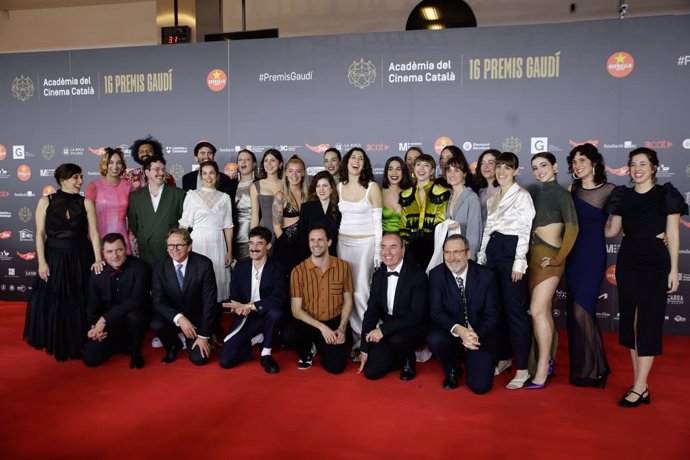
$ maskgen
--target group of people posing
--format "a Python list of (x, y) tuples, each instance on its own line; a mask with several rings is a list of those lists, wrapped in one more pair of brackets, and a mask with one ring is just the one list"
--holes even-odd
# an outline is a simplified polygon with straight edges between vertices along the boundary
[[(559, 165), (548, 151), (532, 155), (531, 167), (541, 187), (533, 196), (516, 182), (520, 163), (515, 153), (487, 150), (479, 156), (474, 174), (460, 148), (448, 145), (441, 153), (439, 178), (435, 158), (415, 147), (386, 161), (380, 188), (365, 150), (354, 148), (343, 155), (335, 148), (324, 151), (324, 169), (308, 181), (305, 162), (295, 154), (286, 163), (277, 149), (266, 150), (260, 163), (249, 149), (238, 152), (236, 178), (222, 174), (214, 160), (216, 147), (203, 141), (193, 149), (199, 169), (183, 176), (181, 190), (167, 171), (160, 143), (151, 137), (136, 141), (130, 150), (140, 169), (126, 169), (123, 151), (107, 148), (101, 161), (101, 179), (91, 182), (82, 198), (83, 175), (78, 165), (61, 164), (54, 173), (61, 190), (40, 200), (36, 211), (38, 279), (28, 303), (24, 337), (34, 348), (45, 349), (59, 360), (82, 358), (87, 365), (98, 365), (118, 350), (130, 353), (132, 369), (144, 366), (140, 348), (149, 325), (165, 350), (163, 361), (170, 364), (184, 347), (195, 364), (208, 363), (213, 346), (220, 347), (219, 365), (228, 369), (253, 358), (252, 346), (261, 342), (260, 363), (269, 374), (280, 370), (271, 353), (275, 339), (298, 352), (298, 369), (310, 368), (317, 352), (326, 371), (340, 374), (352, 358), (367, 378), (376, 379), (398, 368), (403, 381), (415, 378), (415, 362), (426, 345), (443, 366), (443, 388), (457, 389), (464, 365), (467, 387), (478, 394), (490, 391), (495, 375), (516, 368), (507, 389), (544, 389), (553, 375), (557, 338), (551, 308), (560, 277), (566, 274), (570, 383), (579, 386), (603, 388), (610, 373), (595, 308), (606, 266), (605, 238), (624, 233), (616, 267), (620, 318), (620, 344), (630, 349), (634, 382), (619, 404), (630, 408), (651, 402), (647, 381), (655, 355), (660, 354), (667, 293), (678, 289), (679, 218), (688, 211), (682, 196), (671, 184), (656, 185), (657, 153), (644, 147), (631, 151), (628, 165), (632, 188), (608, 184), (603, 157), (592, 144), (577, 145), (567, 157), (567, 168), (574, 179), (566, 191), (556, 180)], [(229, 334), (223, 329), (222, 312), (233, 313)]]

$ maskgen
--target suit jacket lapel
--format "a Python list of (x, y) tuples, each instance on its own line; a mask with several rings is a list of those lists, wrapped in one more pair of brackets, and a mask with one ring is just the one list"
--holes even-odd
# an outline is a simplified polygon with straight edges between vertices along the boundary
[[(399, 274), (394, 297), (393, 308), (394, 315), (398, 308), (400, 302), (401, 294), (405, 282), (408, 275), (408, 262), (403, 262), (403, 264)], [(386, 286), (386, 292), (387, 290), (387, 284)], [(388, 277), (385, 278), (388, 279)]]

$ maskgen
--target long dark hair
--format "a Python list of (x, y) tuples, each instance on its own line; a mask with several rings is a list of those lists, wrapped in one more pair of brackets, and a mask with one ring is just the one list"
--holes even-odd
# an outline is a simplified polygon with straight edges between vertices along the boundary
[(401, 165), (402, 175), (401, 180), (399, 186), (401, 190), (405, 190), (411, 187), (412, 183), (407, 166), (404, 160), (398, 156), (393, 156), (388, 159), (385, 164), (383, 173), (382, 186), (385, 189), (389, 188), (390, 184), (387, 172), (390, 165), (393, 161), (397, 162)]
[(316, 189), (319, 180), (323, 179), (327, 180), (332, 189), (331, 191), (329, 205), (329, 211), (338, 222), (339, 216), (339, 211), (338, 204), (339, 198), (336, 184), (334, 178), (328, 171), (324, 170), (319, 172), (313, 177), (308, 189), (308, 201), (320, 201), (316, 193)]
[(501, 153), (501, 151), (494, 149), (487, 149), (481, 153), (477, 161), (475, 172), (473, 176), (473, 189), (476, 191), (489, 186), (488, 181), (483, 176), (481, 172), (481, 164), (484, 157), (488, 154), (493, 155), (496, 160)]
[(339, 175), (341, 181), (345, 184), (349, 182), (349, 177), (348, 166), (349, 160), (354, 152), (360, 152), (363, 156), (364, 162), (358, 182), (362, 187), (367, 188), (370, 182), (375, 181), (373, 171), (369, 157), (363, 149), (359, 147), (355, 147), (348, 151), (343, 158)]
[(262, 159), (259, 165), (260, 178), (263, 179), (267, 178), (267, 174), (264, 168), (264, 161), (268, 155), (274, 156), (278, 160), (280, 164), (278, 169), (277, 176), (280, 179), (282, 179), (283, 173), (283, 158), (281, 153), (277, 149), (271, 148), (264, 152)]

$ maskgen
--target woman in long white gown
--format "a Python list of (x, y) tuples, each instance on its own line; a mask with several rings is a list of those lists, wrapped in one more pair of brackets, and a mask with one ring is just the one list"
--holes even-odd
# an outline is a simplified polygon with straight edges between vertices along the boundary
[(187, 228), (192, 227), (193, 251), (209, 258), (213, 263), (217, 287), (217, 301), (225, 300), (229, 297), (230, 275), (230, 267), (233, 260), (232, 245), (233, 237), (232, 204), (230, 196), (216, 189), (220, 173), (217, 164), (213, 161), (207, 161), (200, 164), (199, 173), (203, 184), (201, 188), (188, 191), (183, 206), (183, 213), (179, 223), (180, 227)]

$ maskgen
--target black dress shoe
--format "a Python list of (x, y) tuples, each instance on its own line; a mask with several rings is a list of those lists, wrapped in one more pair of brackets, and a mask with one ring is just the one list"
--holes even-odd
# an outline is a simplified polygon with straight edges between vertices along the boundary
[(144, 367), (144, 363), (143, 356), (139, 353), (132, 353), (131, 356), (130, 365), (130, 369), (140, 369)]
[(261, 357), (261, 365), (267, 373), (271, 374), (275, 374), (279, 373), (279, 366), (277, 362), (273, 359), (271, 355), (266, 355)]
[(400, 374), (400, 379), (404, 381), (409, 381), (415, 378), (416, 375), (415, 362), (413, 359), (406, 359), (403, 364)]
[(458, 379), (458, 374), (456, 370), (450, 370), (446, 375), (443, 384), (443, 388), (447, 390), (454, 389), (458, 388), (459, 384)]
[(172, 346), (166, 353), (166, 354), (162, 360), (163, 363), (168, 364), (174, 362), (181, 347), (182, 346), (176, 344), (176, 345)]

